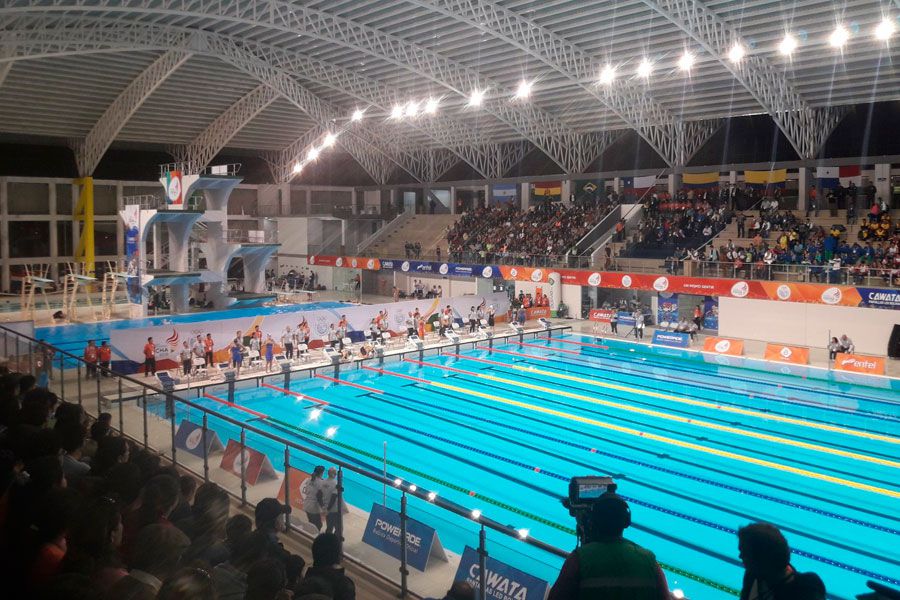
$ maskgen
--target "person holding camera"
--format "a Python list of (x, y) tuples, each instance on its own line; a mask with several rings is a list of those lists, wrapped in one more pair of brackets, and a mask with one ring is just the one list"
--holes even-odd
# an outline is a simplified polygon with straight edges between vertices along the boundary
[(619, 599), (640, 600), (670, 600), (670, 595), (665, 577), (652, 552), (624, 538), (622, 532), (631, 525), (631, 512), (626, 500), (614, 493), (608, 492), (596, 499), (589, 512), (584, 515), (581, 525), (585, 542), (568, 556), (549, 594), (548, 600)]

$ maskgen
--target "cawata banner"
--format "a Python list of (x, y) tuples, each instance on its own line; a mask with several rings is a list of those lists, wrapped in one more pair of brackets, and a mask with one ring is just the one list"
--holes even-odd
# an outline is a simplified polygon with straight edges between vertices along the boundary
[(809, 349), (807, 348), (769, 343), (766, 347), (764, 354), (765, 360), (804, 365), (809, 364)]
[(722, 354), (735, 356), (739, 356), (743, 354), (744, 344), (743, 340), (738, 340), (726, 338), (712, 337), (707, 337), (704, 342), (704, 351), (718, 354)]
[(589, 313), (589, 320), (598, 322), (609, 323), (611, 322), (611, 318), (614, 312), (613, 310), (603, 309), (591, 309)]
[(854, 372), (859, 373), (885, 375), (885, 359), (881, 357), (855, 354), (842, 353), (838, 353), (834, 361), (834, 368), (837, 370)]
[[(549, 586), (547, 582), (500, 561), (490, 555), (486, 558), (485, 567), (485, 597), (494, 600), (543, 600), (547, 595)], [(478, 552), (474, 548), (466, 546), (453, 581), (466, 581), (477, 591), (480, 586), (480, 562)]]

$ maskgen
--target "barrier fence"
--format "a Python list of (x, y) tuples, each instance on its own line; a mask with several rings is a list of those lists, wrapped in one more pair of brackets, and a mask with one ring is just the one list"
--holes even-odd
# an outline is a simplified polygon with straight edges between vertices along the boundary
[[(95, 419), (104, 411), (113, 413), (113, 428), (136, 444), (154, 450), (179, 467), (207, 481), (215, 481), (244, 506), (272, 496), (280, 478), (279, 499), (295, 509), (288, 521), (288, 534), (310, 535), (304, 518), (296, 518), (303, 507), (302, 483), (316, 464), (323, 463), (337, 467), (338, 506), (345, 507), (348, 495), (354, 499), (353, 509), (340, 510), (336, 530), (344, 540), (343, 556), (381, 579), (398, 586), (401, 598), (413, 593), (434, 596), (438, 590), (424, 588), (430, 578), (426, 577), (410, 582), (410, 567), (425, 571), (429, 556), (422, 558), (420, 546), (411, 546), (409, 531), (423, 526), (435, 532), (429, 553), (440, 547), (437, 535), (464, 541), (477, 555), (477, 586), (481, 600), (491, 596), (486, 580), (489, 553), (506, 557), (525, 573), (554, 572), (568, 553), (529, 535), (526, 529), (517, 529), (494, 520), (476, 510), (442, 498), (438, 492), (391, 474), (391, 469), (416, 472), (393, 460), (366, 452), (293, 424), (234, 403), (234, 392), (255, 389), (297, 398), (302, 395), (289, 389), (290, 380), (312, 378), (323, 373), (335, 374), (335, 365), (313, 366), (236, 381), (217, 381), (177, 391), (170, 385), (163, 386), (85, 363), (84, 359), (0, 325), (0, 347), (11, 371), (33, 374), (63, 401), (80, 404)], [(393, 515), (399, 528), (393, 556), (400, 561), (398, 570), (388, 557), (390, 548), (381, 548), (387, 555), (363, 551), (359, 528), (368, 531), (366, 511), (384, 512), (386, 521)], [(408, 355), (425, 356), (439, 354), (442, 348), (418, 348), (365, 360), (367, 366), (402, 360)], [(350, 450), (384, 467), (381, 474), (342, 458), (339, 450)], [(497, 505), (528, 518), (535, 517), (478, 494), (470, 494), (476, 502)], [(493, 338), (448, 343), (451, 352), (482, 343), (493, 343)], [(419, 471), (420, 483), (430, 482), (450, 488), (459, 487)], [(196, 402), (201, 397), (223, 407), (215, 411)], [(228, 415), (232, 410), (250, 414), (252, 423)], [(282, 437), (253, 423), (262, 423), (293, 438)], [(506, 335), (537, 337), (540, 331)], [(365, 368), (362, 360), (341, 368)], [(271, 465), (270, 456), (279, 456), (279, 464)], [(322, 449), (322, 445), (336, 448), (332, 454)]]

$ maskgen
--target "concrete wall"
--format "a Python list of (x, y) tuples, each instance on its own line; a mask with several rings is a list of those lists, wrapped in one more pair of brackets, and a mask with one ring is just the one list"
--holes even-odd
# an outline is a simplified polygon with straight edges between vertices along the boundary
[(886, 356), (888, 341), (894, 324), (900, 324), (900, 311), (771, 301), (740, 299), (721, 297), (719, 308), (719, 335), (726, 337), (739, 337), (821, 348), (827, 346), (829, 334), (838, 337), (845, 332), (855, 342), (857, 352)]
[(477, 281), (475, 278), (465, 278), (433, 276), (395, 272), (395, 284), (400, 289), (408, 293), (412, 293), (413, 289), (413, 279), (421, 280), (423, 284), (429, 288), (436, 285), (441, 286), (445, 297), (453, 296), (472, 295), (478, 294)]

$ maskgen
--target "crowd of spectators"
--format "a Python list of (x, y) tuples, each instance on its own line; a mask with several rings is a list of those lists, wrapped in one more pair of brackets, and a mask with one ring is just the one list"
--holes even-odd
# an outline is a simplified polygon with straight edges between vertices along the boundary
[(447, 236), (450, 258), (456, 261), (479, 261), (483, 262), (500, 261), (506, 263), (524, 264), (537, 256), (562, 257), (572, 252), (576, 243), (619, 203), (618, 195), (610, 194), (604, 198), (591, 196), (579, 199), (567, 205), (560, 202), (542, 202), (522, 212), (515, 203), (466, 211), (448, 231)]
[(341, 567), (341, 543), (335, 533), (321, 533), (312, 544), (313, 565), (307, 568), (304, 559), (285, 550), (280, 541), (289, 509), (274, 499), (261, 500), (252, 519), (244, 514), (231, 514), (230, 497), (215, 483), (200, 483), (161, 462), (161, 457), (113, 433), (108, 413), (93, 423), (78, 404), (60, 402), (49, 389), (37, 387), (34, 376), (9, 373), (0, 365), (0, 565), (6, 598), (97, 600), (190, 600), (194, 599), (255, 600), (316, 599), (354, 600), (356, 589)]

